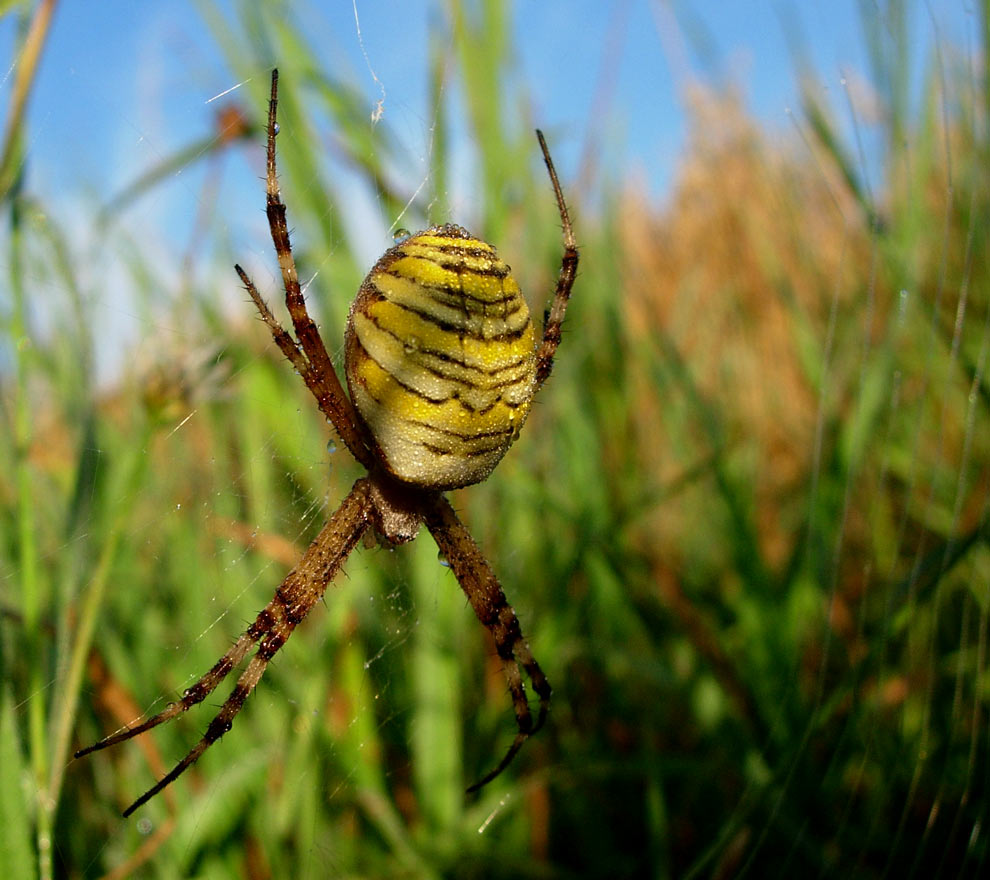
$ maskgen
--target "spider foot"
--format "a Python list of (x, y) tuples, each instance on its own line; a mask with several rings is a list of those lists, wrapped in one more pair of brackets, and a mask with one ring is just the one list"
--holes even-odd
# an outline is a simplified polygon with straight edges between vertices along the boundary
[(517, 734), (512, 744), (499, 764), (483, 777), (466, 789), (466, 793), (471, 794), (476, 792), (500, 775), (512, 761), (524, 743), (535, 731), (528, 731), (524, 732), (520, 730)]
[[(466, 793), (473, 793), (479, 790), (500, 775), (513, 760), (528, 738), (537, 733), (543, 726), (548, 715), (551, 695), (551, 688), (548, 681), (526, 645), (520, 638), (516, 645), (516, 652), (519, 656), (519, 660), (512, 658), (505, 661), (509, 687), (516, 713), (518, 730), (515, 738), (499, 764), (483, 777), (466, 789)], [(518, 668), (521, 661), (540, 700), (538, 714), (534, 724)]]

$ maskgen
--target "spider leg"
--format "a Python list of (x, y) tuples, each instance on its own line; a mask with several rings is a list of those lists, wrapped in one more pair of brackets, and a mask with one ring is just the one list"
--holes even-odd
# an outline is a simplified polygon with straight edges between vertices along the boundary
[(244, 658), (259, 638), (259, 620), (252, 625), (217, 662), (212, 668), (193, 685), (184, 692), (181, 699), (171, 703), (161, 712), (137, 726), (126, 728), (91, 745), (74, 753), (74, 758), (80, 758), (90, 753), (113, 746), (154, 728), (177, 717), (206, 698)]
[(371, 522), (370, 483), (365, 477), (355, 483), (351, 491), (325, 525), (298, 563), (276, 590), (272, 599), (248, 629), (210, 671), (184, 693), (182, 699), (142, 724), (117, 733), (75, 753), (76, 758), (126, 740), (174, 718), (206, 698), (257, 643), (257, 651), (238, 679), (230, 695), (197, 744), (165, 777), (128, 807), (123, 816), (128, 816), (177, 778), (232, 726), (233, 720), (261, 678), (269, 662), (322, 596)]
[(544, 328), (543, 340), (537, 351), (536, 380), (536, 388), (539, 389), (549, 376), (552, 369), (554, 355), (561, 339), (561, 328), (578, 267), (578, 252), (569, 214), (559, 181), (543, 133), (538, 129), (536, 133), (555, 194), (561, 219), (564, 250), (555, 293)]
[[(499, 775), (513, 759), (526, 740), (543, 726), (549, 709), (551, 688), (522, 635), (518, 620), (489, 564), (445, 497), (438, 495), (427, 510), (425, 522), (466, 595), (480, 622), (491, 632), (507, 679), (516, 717), (518, 732), (506, 754), (497, 766), (466, 791), (476, 791)], [(526, 695), (520, 665), (525, 671), (539, 697), (539, 711), (534, 724)]]
[(262, 319), (268, 328), (279, 348), (310, 387), (312, 369), (308, 360), (295, 339), (281, 326), (260, 294), (253, 282), (239, 264), (235, 264), (234, 268), (252, 299)]
[(279, 347), (303, 378), (321, 409), (345, 444), (358, 461), (367, 467), (371, 465), (367, 439), (364, 435), (362, 424), (343, 388), (316, 325), (307, 310), (290, 244), (285, 204), (281, 201), (276, 170), (277, 100), (278, 70), (273, 68), (267, 130), (267, 201), (266, 210), (272, 239), (281, 271), (287, 306), (298, 343), (280, 326), (241, 266), (235, 268)]

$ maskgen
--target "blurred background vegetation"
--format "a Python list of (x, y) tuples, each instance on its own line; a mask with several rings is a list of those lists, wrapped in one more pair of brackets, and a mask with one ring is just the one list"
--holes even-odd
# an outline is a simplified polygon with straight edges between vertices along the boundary
[[(350, 300), (367, 270), (337, 223), (348, 208), (321, 158), (327, 129), (340, 152), (407, 228), (452, 219), (498, 244), (540, 315), (560, 263), (559, 224), (525, 100), (499, 90), (512, 63), (510, 3), (447, 0), (434, 30), (432, 172), (419, 191), (392, 183), (404, 147), (385, 118), (369, 127), (367, 98), (340, 80), (292, 19), (259, 4), (202, 5), (203, 19), (241, 88), (217, 112), (216, 127), (93, 206), (86, 225), (98, 249), (110, 250), (139, 308), (184, 328), (181, 336), (139, 341), (112, 383), (96, 381), (95, 350), (110, 344), (92, 306), (103, 279), (59, 217), (23, 184), (31, 141), (22, 116), (55, 4), (6, 4), (22, 23), (3, 143), (0, 365), (0, 871), (6, 877), (481, 877), (978, 876), (987, 862), (990, 385), (988, 14), (979, 4), (979, 46), (945, 45), (923, 61), (922, 101), (910, 101), (902, 4), (891, 1), (864, 17), (869, 101), (851, 104), (852, 127), (839, 122), (795, 50), (803, 97), (790, 138), (760, 128), (733, 86), (689, 90), (690, 145), (662, 206), (644, 197), (636, 179), (566, 179), (583, 261), (555, 371), (517, 445), (488, 482), (452, 498), (492, 563), (555, 690), (550, 722), (502, 776), (474, 797), (463, 791), (501, 755), (514, 732), (510, 703), (491, 647), (427, 534), (398, 551), (358, 550), (320, 607), (289, 641), (227, 736), (178, 782), (125, 822), (119, 813), (194, 744), (220, 698), (143, 738), (73, 763), (71, 752), (165, 704), (209, 667), (251, 619), (359, 474), (236, 287), (212, 170), (206, 175), (186, 262), (163, 278), (124, 212), (184, 168), (242, 150), (261, 174), (267, 70), (276, 58), (282, 74), (280, 168), (300, 268), (334, 354)], [(466, 119), (477, 161), (475, 217), (450, 217), (449, 114)], [(259, 241), (252, 274), (277, 305), (274, 255)], [(855, 121), (866, 118), (884, 134), (878, 163), (863, 160)]]

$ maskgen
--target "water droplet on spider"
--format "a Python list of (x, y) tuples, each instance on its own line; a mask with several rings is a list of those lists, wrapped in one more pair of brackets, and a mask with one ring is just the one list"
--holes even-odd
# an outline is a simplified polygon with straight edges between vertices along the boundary
[(414, 352), (419, 350), (421, 346), (421, 340), (415, 336), (409, 336), (404, 343), (404, 350), (406, 354), (411, 354)]
[(280, 125), (277, 121), (273, 127), (273, 131), (274, 135), (278, 135), (280, 131)]
[(327, 443), (326, 447), (328, 455), (333, 455), (337, 450), (337, 445), (335, 440), (331, 438)]
[(393, 240), (395, 245), (401, 244), (410, 238), (412, 233), (403, 227), (397, 227), (393, 233)]
[(441, 550), (437, 555), (437, 559), (441, 565), (446, 568), (451, 568), (450, 562), (448, 560), (445, 556)]

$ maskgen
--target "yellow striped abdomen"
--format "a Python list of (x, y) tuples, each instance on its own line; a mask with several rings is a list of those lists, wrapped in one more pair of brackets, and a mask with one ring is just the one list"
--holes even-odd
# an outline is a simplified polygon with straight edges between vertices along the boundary
[(389, 250), (367, 276), (352, 306), (346, 334), (346, 376), (351, 399), (372, 434), (386, 468), (400, 480), (432, 489), (449, 489), (481, 481), (488, 475), (517, 436), (528, 413), (535, 388), (535, 341), (528, 308), (510, 271), (493, 247), (454, 225), (445, 225), (417, 233)]

